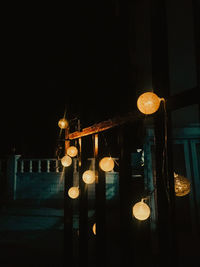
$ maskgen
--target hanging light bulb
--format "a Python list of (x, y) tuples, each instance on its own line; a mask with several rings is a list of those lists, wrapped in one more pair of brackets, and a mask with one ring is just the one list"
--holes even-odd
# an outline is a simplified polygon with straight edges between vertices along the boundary
[(70, 157), (75, 157), (78, 153), (78, 149), (74, 146), (70, 146), (69, 148), (68, 146), (67, 153)]
[(151, 92), (146, 92), (139, 96), (139, 97), (137, 101), (137, 106), (140, 111), (141, 112), (145, 114), (150, 114), (154, 113), (159, 109), (160, 103), (160, 102), (162, 99), (158, 97), (155, 93)]
[(100, 168), (104, 171), (107, 172), (112, 171), (114, 167), (114, 162), (112, 158), (110, 157), (105, 157), (101, 159), (99, 163)]
[(72, 160), (70, 156), (66, 155), (63, 157), (62, 156), (61, 163), (64, 167), (67, 167), (71, 165), (72, 164)]
[(64, 118), (60, 119), (58, 122), (58, 126), (62, 129), (66, 129), (67, 128), (69, 124), (67, 120)]
[(185, 177), (178, 174), (174, 173), (174, 183), (175, 195), (178, 196), (184, 196), (188, 194), (189, 194), (190, 190), (190, 181)]
[(150, 210), (149, 206), (145, 203), (144, 204), (144, 199), (141, 199), (141, 201), (136, 203), (133, 207), (132, 210), (133, 215), (136, 219), (141, 220), (146, 220), (150, 215)]
[(95, 180), (95, 172), (91, 170), (87, 170), (83, 173), (82, 177), (83, 181), (87, 184), (92, 184)]
[(96, 236), (96, 223), (94, 223), (92, 228), (94, 236), (95, 234)]
[(68, 190), (68, 194), (70, 198), (75, 199), (79, 196), (79, 188), (77, 187), (72, 187)]

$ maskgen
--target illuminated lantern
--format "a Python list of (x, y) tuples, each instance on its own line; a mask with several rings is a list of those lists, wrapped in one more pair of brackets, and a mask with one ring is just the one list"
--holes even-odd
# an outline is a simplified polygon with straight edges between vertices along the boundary
[(70, 146), (69, 148), (68, 146), (67, 153), (70, 157), (75, 157), (78, 153), (78, 149), (74, 146)]
[(183, 196), (187, 195), (190, 191), (190, 181), (185, 177), (178, 174), (174, 173), (174, 187), (176, 196)]
[(140, 202), (138, 202), (133, 206), (132, 211), (134, 217), (139, 220), (146, 220), (150, 215), (150, 210), (149, 206), (145, 203), (144, 202), (143, 198)]
[(67, 120), (64, 118), (60, 119), (58, 122), (58, 126), (62, 129), (66, 129), (67, 128), (69, 124)]
[(100, 160), (99, 165), (102, 170), (106, 172), (112, 171), (114, 167), (114, 162), (112, 158), (110, 157), (104, 157), (104, 158)]
[(83, 181), (87, 184), (92, 184), (95, 180), (95, 172), (91, 170), (88, 170), (84, 172), (82, 176)]
[(70, 198), (75, 199), (79, 196), (79, 188), (77, 187), (72, 187), (68, 190), (68, 194)]
[(151, 114), (156, 112), (159, 108), (161, 99), (154, 93), (152, 92), (146, 92), (139, 96), (138, 100), (137, 101), (137, 106), (140, 111), (141, 112), (145, 114)]
[(72, 164), (72, 160), (70, 156), (66, 155), (63, 157), (62, 156), (61, 163), (64, 167), (67, 167), (71, 165)]
[(96, 223), (94, 223), (92, 229), (95, 236), (96, 234)]

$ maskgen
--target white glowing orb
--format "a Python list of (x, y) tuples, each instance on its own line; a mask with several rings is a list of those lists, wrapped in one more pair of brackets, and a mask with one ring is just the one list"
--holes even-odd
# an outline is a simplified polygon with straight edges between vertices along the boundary
[(69, 124), (67, 120), (64, 118), (60, 119), (58, 122), (58, 126), (62, 129), (66, 129), (67, 128)]
[(75, 199), (79, 196), (79, 188), (77, 187), (72, 187), (68, 190), (68, 194), (70, 198)]
[(141, 113), (142, 112), (144, 114), (152, 114), (156, 112), (159, 108), (161, 99), (154, 93), (152, 92), (146, 92), (139, 96), (138, 100), (137, 101), (137, 106)]
[(133, 206), (132, 211), (134, 217), (139, 220), (146, 220), (150, 215), (150, 210), (149, 206), (145, 203), (144, 203), (143, 199), (139, 202), (138, 202)]
[(110, 157), (105, 157), (101, 159), (99, 163), (100, 168), (104, 171), (107, 172), (112, 171), (114, 167), (114, 162), (112, 158)]
[(91, 170), (87, 170), (83, 173), (82, 178), (83, 180), (86, 184), (90, 184), (94, 183), (95, 179), (95, 172)]
[(72, 164), (72, 160), (70, 156), (66, 155), (63, 157), (62, 156), (61, 162), (62, 166), (67, 167), (71, 165)]
[(75, 157), (78, 153), (78, 149), (74, 146), (70, 146), (69, 148), (68, 146), (67, 153), (70, 157)]

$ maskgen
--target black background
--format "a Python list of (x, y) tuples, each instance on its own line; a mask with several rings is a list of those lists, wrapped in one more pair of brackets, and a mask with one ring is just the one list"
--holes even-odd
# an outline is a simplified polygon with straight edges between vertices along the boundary
[(4, 25), (3, 52), (2, 84), (1, 105), (1, 155), (15, 153), (30, 157), (53, 157), (59, 133), (58, 120), (66, 113), (68, 119), (80, 117), (82, 127), (123, 114), (134, 108), (134, 86), (130, 82), (129, 65), (129, 24), (128, 7), (121, 5), (120, 16), (112, 1), (105, 3), (92, 3), (86, 2), (77, 4), (73, 3), (63, 6), (59, 6), (37, 7), (29, 7), (27, 12), (20, 12), (10, 11)]

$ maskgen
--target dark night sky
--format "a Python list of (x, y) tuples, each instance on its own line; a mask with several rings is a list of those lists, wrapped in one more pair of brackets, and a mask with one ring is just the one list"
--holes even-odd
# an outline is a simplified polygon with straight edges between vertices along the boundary
[(59, 132), (57, 122), (63, 115), (66, 107), (68, 118), (79, 117), (81, 121), (82, 127), (98, 122), (129, 111), (134, 100), (130, 97), (135, 94), (129, 84), (128, 69), (129, 65), (128, 50), (127, 10), (120, 16), (116, 16), (111, 0), (107, 5), (92, 5), (86, 2), (78, 7), (74, 4), (69, 4), (66, 9), (50, 7), (46, 12), (43, 23), (37, 23), (37, 17), (29, 24), (25, 24), (23, 19), (10, 22), (9, 31), (5, 31), (4, 52), (4, 67), (2, 81), (1, 116), (1, 155), (9, 155), (15, 147), (15, 153), (30, 157), (53, 157)]

